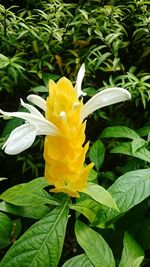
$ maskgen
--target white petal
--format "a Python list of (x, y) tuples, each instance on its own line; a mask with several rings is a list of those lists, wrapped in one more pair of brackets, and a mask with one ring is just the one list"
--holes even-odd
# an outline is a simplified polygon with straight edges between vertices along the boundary
[(46, 129), (46, 133), (44, 134), (53, 135), (57, 135), (59, 133), (59, 129), (52, 123), (47, 120), (43, 117), (44, 118), (39, 117), (30, 113), (24, 112), (5, 112), (2, 110), (0, 110), (0, 113), (7, 116), (13, 117), (17, 117), (22, 119), (28, 122), (36, 128), (40, 129), (41, 128)]
[(85, 93), (81, 90), (82, 83), (83, 77), (84, 79), (85, 69), (85, 64), (83, 63), (80, 68), (78, 72), (77, 77), (75, 88), (77, 90), (77, 94), (79, 98), (81, 95), (84, 96), (87, 94)]
[(36, 131), (34, 127), (33, 127), (29, 124), (25, 124), (18, 127), (12, 131), (9, 137), (3, 146), (2, 149), (4, 149), (5, 153), (11, 155), (15, 155), (29, 148), (33, 143), (35, 139), (36, 135)]
[(32, 94), (28, 96), (27, 99), (27, 100), (36, 105), (44, 111), (46, 111), (46, 101), (41, 97), (37, 95)]
[(25, 103), (22, 99), (20, 99), (21, 105), (24, 107), (31, 113), (42, 118), (44, 118), (44, 116), (34, 107), (29, 104)]
[(82, 121), (83, 120), (91, 113), (100, 108), (117, 103), (123, 101), (125, 101), (131, 99), (131, 95), (126, 89), (114, 87), (115, 88), (111, 88), (105, 89), (102, 91), (98, 93), (89, 100), (84, 106), (82, 110), (81, 117)]

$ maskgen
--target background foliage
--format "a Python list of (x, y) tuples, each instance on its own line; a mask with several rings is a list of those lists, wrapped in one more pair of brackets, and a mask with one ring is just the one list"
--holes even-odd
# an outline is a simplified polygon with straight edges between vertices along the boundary
[[(90, 178), (91, 182), (97, 180), (105, 189), (115, 182), (118, 177), (130, 171), (149, 168), (150, 158), (149, 142), (150, 138), (150, 71), (149, 67), (150, 53), (150, 1), (137, 0), (115, 1), (98, 0), (80, 1), (45, 0), (36, 1), (2, 0), (0, 6), (0, 107), (5, 110), (17, 110), (19, 106), (19, 98), (25, 98), (28, 94), (33, 92), (45, 97), (47, 93), (47, 83), (50, 78), (55, 80), (64, 75), (69, 78), (75, 83), (76, 75), (80, 65), (84, 62), (86, 66), (86, 75), (84, 79), (83, 88), (87, 93), (87, 98), (94, 95), (98, 91), (107, 87), (118, 86), (128, 89), (132, 95), (132, 101), (105, 108), (98, 111), (88, 119), (87, 128), (87, 140), (91, 140), (91, 147), (86, 161), (94, 161), (95, 167)], [(149, 266), (150, 262), (150, 236), (149, 231), (150, 216), (149, 212), (150, 206), (149, 198), (146, 198), (143, 202), (134, 207), (116, 222), (114, 232), (111, 228), (100, 229), (101, 233), (113, 250), (116, 260), (120, 259), (120, 250), (125, 230), (127, 230), (143, 248), (146, 256), (143, 266)], [(16, 184), (29, 181), (33, 178), (43, 175), (44, 167), (42, 155), (43, 139), (39, 137), (32, 147), (18, 156), (7, 156), (0, 152), (0, 163), (1, 177), (6, 177), (10, 179), (1, 181), (1, 193), (6, 189)], [(26, 220), (11, 214), (9, 218), (4, 212), (0, 216), (6, 223), (8, 229), (6, 238), (1, 241), (1, 258), (20, 233), (25, 231), (33, 222), (32, 220), (39, 219), (36, 211)], [(1, 120), (1, 128), (0, 147), (4, 143), (11, 130), (23, 122), (18, 119), (9, 120)], [(62, 259), (62, 263), (80, 250), (76, 244), (75, 240), (68, 230), (65, 246), (66, 250)], [(127, 234), (125, 240), (131, 239)]]

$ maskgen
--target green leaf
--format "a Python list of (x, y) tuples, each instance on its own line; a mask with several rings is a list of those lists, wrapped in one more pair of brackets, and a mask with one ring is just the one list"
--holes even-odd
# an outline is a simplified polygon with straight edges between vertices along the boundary
[(83, 254), (76, 256), (70, 259), (65, 263), (64, 263), (62, 267), (94, 267), (94, 266), (90, 260), (89, 259), (87, 255), (86, 254)]
[(144, 139), (140, 138), (137, 138), (133, 139), (133, 140), (131, 144), (132, 148), (132, 152), (134, 155), (136, 151), (141, 148), (147, 143)]
[(91, 147), (89, 152), (89, 156), (91, 161), (94, 162), (97, 172), (99, 170), (104, 160), (105, 152), (105, 148), (103, 144), (100, 140), (97, 140)]
[(33, 88), (32, 87), (32, 91), (36, 93), (48, 93), (48, 88), (44, 86), (37, 86)]
[(141, 137), (146, 136), (150, 133), (150, 125), (146, 126), (144, 126), (144, 127), (137, 130), (137, 132)]
[(77, 221), (75, 227), (75, 232), (77, 240), (80, 245), (84, 250), (88, 257), (95, 267), (101, 267), (99, 266), (108, 267), (115, 267), (115, 263), (113, 255), (111, 250), (108, 245), (100, 234), (90, 228), (85, 224), (79, 221)]
[(144, 253), (143, 251), (137, 242), (126, 232), (124, 238), (123, 245), (123, 250), (121, 260), (119, 266), (120, 267), (128, 267), (126, 266), (135, 267), (139, 267), (144, 258)]
[(142, 169), (140, 170), (132, 171), (125, 174), (117, 179), (112, 186), (109, 187), (108, 190), (112, 196), (115, 200), (121, 212), (125, 212), (127, 211), (142, 201), (150, 195), (150, 169)]
[(67, 221), (68, 221), (68, 207), (67, 202), (65, 204), (56, 208), (45, 217), (36, 223), (27, 230), (20, 239), (18, 239), (14, 245), (10, 249), (4, 257), (1, 263), (1, 267), (38, 267), (56, 267), (60, 258), (65, 235)]
[(98, 185), (93, 183), (88, 183), (87, 187), (85, 188), (83, 192), (88, 195), (93, 199), (99, 203), (111, 208), (118, 210), (118, 209), (117, 205), (115, 201), (109, 192), (101, 186)]
[(96, 180), (98, 173), (93, 169), (91, 169), (88, 177), (88, 181), (91, 182), (95, 180)]
[(37, 178), (27, 183), (16, 185), (10, 188), (0, 195), (0, 199), (1, 199), (9, 203), (19, 206), (30, 206), (32, 203), (32, 206), (36, 205), (47, 204), (52, 204), (57, 205), (58, 203), (51, 195), (44, 190), (42, 189), (45, 187), (49, 185), (45, 178), (43, 177), (41, 178)]
[(134, 153), (133, 155), (132, 147), (132, 143), (130, 142), (123, 142), (113, 148), (111, 151), (111, 153), (119, 153), (127, 155), (141, 159), (150, 163), (150, 152), (146, 147), (142, 147), (138, 149), (138, 150), (134, 152)]
[(136, 132), (129, 128), (125, 126), (115, 126), (111, 127), (107, 127), (101, 134), (101, 137), (110, 138), (110, 137), (117, 138), (128, 138), (130, 139), (139, 138), (139, 136)]
[(0, 248), (3, 248), (10, 244), (10, 238), (13, 226), (13, 224), (9, 217), (5, 214), (1, 212), (0, 213)]
[(0, 202), (0, 211), (1, 211), (24, 217), (26, 217), (34, 219), (40, 219), (42, 218), (49, 213), (50, 209), (45, 205), (43, 204), (42, 206), (41, 204), (36, 206), (31, 206), (33, 205), (27, 206), (16, 206), (5, 202), (5, 201), (1, 201), (3, 202)]
[(97, 213), (98, 213), (101, 208), (101, 204), (100, 206), (98, 203), (91, 199), (86, 199), (81, 201), (79, 200), (76, 204), (72, 205), (71, 204), (71, 208), (79, 212), (85, 216), (91, 223), (93, 222), (95, 218)]
[(9, 58), (5, 56), (2, 54), (0, 54), (0, 69), (2, 69), (6, 67), (10, 64), (10, 62)]
[(49, 80), (51, 80), (51, 79), (55, 81), (59, 79), (60, 77), (60, 76), (55, 74), (43, 73), (42, 76), (43, 79), (46, 87), (48, 87)]

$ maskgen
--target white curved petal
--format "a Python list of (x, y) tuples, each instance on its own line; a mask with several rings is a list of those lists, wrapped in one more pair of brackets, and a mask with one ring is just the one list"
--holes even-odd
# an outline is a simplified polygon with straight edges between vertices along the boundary
[(37, 95), (32, 94), (27, 96), (27, 100), (36, 105), (44, 111), (46, 111), (46, 101), (41, 97)]
[(2, 110), (0, 110), (0, 113), (7, 116), (13, 117), (17, 117), (22, 119), (28, 122), (36, 128), (40, 129), (44, 128), (46, 129), (46, 133), (44, 134), (52, 135), (56, 136), (55, 135), (59, 134), (59, 129), (52, 123), (47, 120), (43, 117), (43, 118), (37, 116), (30, 113), (24, 112), (5, 112)]
[(34, 107), (29, 104), (25, 103), (22, 99), (20, 99), (21, 105), (27, 109), (30, 113), (40, 117), (43, 118), (45, 117)]
[(33, 143), (35, 139), (36, 135), (36, 129), (29, 124), (25, 124), (18, 127), (12, 131), (9, 137), (3, 146), (2, 149), (4, 149), (5, 153), (11, 155), (15, 155), (29, 148)]
[(87, 94), (85, 93), (81, 90), (82, 83), (83, 77), (84, 79), (85, 69), (85, 64), (83, 63), (80, 68), (78, 72), (77, 77), (75, 88), (77, 91), (77, 93), (78, 97), (83, 96), (84, 96)]
[(82, 110), (81, 117), (82, 121), (83, 120), (90, 114), (98, 109), (99, 109), (106, 106), (131, 99), (131, 95), (126, 89), (114, 87), (115, 88), (111, 88), (105, 89), (94, 96), (85, 104)]

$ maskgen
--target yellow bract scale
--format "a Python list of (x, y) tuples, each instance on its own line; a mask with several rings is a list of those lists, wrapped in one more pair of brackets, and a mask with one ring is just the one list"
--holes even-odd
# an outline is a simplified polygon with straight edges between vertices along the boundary
[[(81, 112), (83, 105), (82, 101), (78, 100), (77, 92), (70, 81), (67, 78), (63, 77), (56, 84), (53, 80), (49, 82), (49, 95), (46, 101), (46, 119), (55, 124), (58, 128), (60, 132), (58, 136), (46, 136), (45, 141), (44, 148), (45, 170), (45, 176), (51, 185), (54, 185), (54, 188), (50, 191), (55, 192), (63, 192), (68, 194), (73, 197), (80, 197), (78, 192), (82, 192), (86, 186), (88, 176), (93, 164), (89, 164), (88, 166), (84, 166), (85, 159), (85, 155), (88, 149), (89, 144), (83, 145), (85, 141), (85, 131), (86, 123), (81, 121)], [(63, 113), (63, 117), (61, 116)]]

